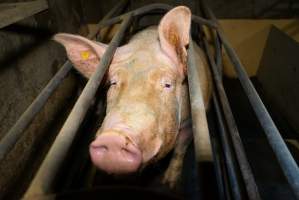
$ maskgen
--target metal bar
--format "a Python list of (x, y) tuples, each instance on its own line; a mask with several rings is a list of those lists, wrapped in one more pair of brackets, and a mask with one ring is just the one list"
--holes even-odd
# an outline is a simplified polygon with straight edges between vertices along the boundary
[[(187, 67), (189, 91), (191, 110), (192, 122), (193, 138), (195, 153), (195, 167), (197, 170), (199, 161), (204, 161), (208, 159), (212, 156), (212, 152), (209, 134), (206, 136), (209, 138), (205, 138), (204, 133), (209, 133), (204, 103), (202, 96), (202, 92), (200, 87), (200, 83), (197, 70), (196, 68), (197, 64), (196, 63), (194, 49), (193, 45), (193, 41), (189, 42), (188, 55), (188, 67)], [(198, 186), (197, 187), (194, 197), (202, 198), (200, 190), (202, 189)], [(208, 140), (208, 144), (203, 142)], [(208, 155), (204, 154), (208, 151)], [(205, 147), (209, 147), (206, 150)], [(197, 171), (195, 171), (197, 177), (197, 176)], [(190, 33), (190, 38), (192, 38), (191, 35)]]
[(37, 194), (44, 194), (50, 192), (52, 183), (59, 169), (59, 167), (63, 162), (63, 161), (80, 125), (83, 120), (85, 115), (107, 69), (120, 42), (123, 37), (125, 32), (131, 21), (132, 15), (128, 15), (123, 21), (119, 30), (113, 38), (112, 40), (100, 61), (99, 65), (97, 66), (96, 70), (87, 83), (85, 87), (72, 110), (64, 125), (56, 138), (54, 143), (50, 149), (46, 157), (38, 171), (30, 186), (25, 195), (25, 198)]
[(209, 48), (206, 40), (205, 38), (203, 39), (205, 50), (206, 48), (207, 55), (210, 62), (216, 87), (217, 88), (220, 99), (224, 113), (225, 118), (230, 132), (231, 133), (232, 141), (234, 147), (243, 178), (245, 182), (246, 189), (248, 193), (249, 199), (260, 199), (259, 193), (253, 176), (252, 171), (247, 159), (239, 133), (239, 132), (230, 107), (228, 101), (224, 88), (222, 84), (221, 78), (219, 74), (219, 71), (216, 65)]
[(47, 85), (35, 99), (22, 115), (14, 125), (9, 131), (2, 139), (0, 142), (0, 162), (5, 157), (14, 146), (26, 128), (27, 128), (34, 118), (36, 116), (46, 103), (48, 99), (59, 85), (64, 79), (72, 68), (72, 66), (70, 62), (66, 62), (50, 81)]
[[(217, 175), (217, 179), (219, 191), (219, 195), (220, 199), (230, 199), (229, 194), (225, 194), (230, 192), (228, 191), (228, 185), (227, 180), (225, 175), (224, 166), (221, 166), (222, 164), (221, 160), (224, 155), (225, 158), (225, 155), (221, 154), (225, 151), (220, 151), (220, 142), (216, 134), (211, 131), (211, 138), (215, 139), (211, 139), (214, 161), (215, 171)], [(215, 60), (217, 64), (218, 69), (221, 70), (222, 68), (222, 62), (221, 45), (218, 39), (218, 38), (215, 37), (214, 43), (215, 47)], [(225, 131), (222, 120), (221, 123), (222, 121), (222, 126), (220, 127), (221, 131)], [(212, 37), (212, 30), (210, 30), (210, 33)], [(213, 91), (213, 93), (213, 100), (215, 97), (214, 98), (215, 95)], [(216, 111), (215, 110), (217, 116), (217, 109)], [(225, 133), (221, 132), (223, 136), (223, 134)], [(203, 31), (200, 32), (203, 34)], [(218, 118), (218, 120), (221, 120), (221, 119)], [(231, 162), (229, 163), (232, 163), (232, 159)], [(219, 73), (222, 74), (222, 73), (223, 72)], [(226, 147), (229, 148), (229, 146)]]
[(224, 185), (226, 184), (224, 178), (221, 163), (221, 152), (220, 152), (218, 139), (216, 139), (216, 136), (215, 131), (210, 131), (211, 137), (211, 143), (212, 147), (214, 162), (214, 167), (216, 178), (217, 183), (218, 187), (219, 195), (219, 199), (223, 200), (226, 199), (225, 191), (225, 187)]
[[(137, 9), (124, 14), (107, 20), (97, 27), (101, 28), (105, 26), (108, 26), (117, 23), (123, 19), (127, 14), (132, 14), (133, 16), (137, 16), (142, 15), (149, 12), (153, 10), (163, 10), (167, 11), (174, 7), (171, 6), (166, 4), (158, 3), (154, 3), (156, 4), (151, 4)], [(209, 26), (210, 27), (215, 28), (217, 27), (215, 23), (211, 21), (195, 15), (192, 15), (192, 20), (196, 23), (203, 25)]]
[(0, 28), (2, 28), (17, 22), (28, 17), (36, 14), (47, 9), (48, 9), (48, 4), (46, 0), (37, 0), (29, 2), (13, 3), (1, 3), (0, 6)]
[[(232, 193), (234, 197), (234, 199), (241, 199), (241, 185), (239, 181), (237, 172), (234, 160), (234, 155), (231, 149), (229, 141), (230, 141), (224, 122), (219, 103), (219, 101), (214, 91), (212, 97), (215, 109), (215, 113), (218, 120), (218, 124), (220, 140), (222, 145), (224, 157), (224, 162), (225, 160), (228, 176), (228, 177), (231, 187)], [(217, 67), (219, 75), (220, 76), (222, 82), (222, 55), (221, 42), (219, 39), (217, 34), (214, 34), (214, 33), (213, 29), (209, 31), (211, 38), (214, 38), (215, 54), (215, 63)], [(209, 53), (208, 58), (208, 59), (212, 59), (210, 52), (206, 52)], [(225, 191), (228, 192), (230, 191)]]
[[(197, 70), (196, 68), (197, 64), (196, 63), (193, 44), (192, 39), (188, 49), (188, 68), (187, 66), (188, 74), (188, 78), (189, 92), (191, 109), (192, 123), (193, 132), (196, 155), (196, 160), (198, 161), (210, 159), (207, 157), (212, 157), (212, 152), (209, 134), (205, 135), (203, 134), (209, 133), (208, 125), (207, 122), (204, 102)], [(190, 37), (191, 38), (191, 34)]]
[[(36, 116), (46, 103), (48, 99), (71, 70), (72, 66), (70, 62), (66, 61), (64, 65), (61, 68), (50, 81), (21, 116), (18, 120), (5, 136), (4, 136), (0, 142), (0, 161), (4, 159), (4, 158), (10, 151), (14, 146), (25, 130), (30, 124), (34, 118)], [(124, 0), (118, 4), (101, 20), (99, 24), (114, 15), (119, 9), (123, 7), (127, 4), (128, 0)], [(95, 31), (89, 35), (89, 39), (93, 39), (98, 31)]]
[(229, 144), (229, 140), (225, 127), (224, 123), (219, 104), (218, 100), (215, 93), (213, 93), (213, 97), (212, 97), (215, 108), (215, 111), (218, 121), (219, 134), (223, 149), (223, 151), (225, 159), (225, 163), (227, 167), (228, 178), (229, 180), (233, 196), (235, 200), (239, 200), (242, 199), (241, 192), (241, 185), (239, 182), (236, 168), (234, 162), (233, 157), (233, 153), (231, 149)]
[(102, 24), (113, 16), (113, 15), (118, 14), (118, 12), (122, 9), (127, 5), (129, 0), (123, 0), (121, 1), (106, 14), (101, 21), (97, 24), (95, 29), (94, 29), (95, 31), (89, 33), (87, 37), (88, 38), (95, 38), (97, 34), (101, 27), (103, 27)]
[[(79, 151), (75, 150), (75, 155), (76, 153), (75, 159), (71, 160), (72, 164), (67, 173), (66, 179), (64, 179), (65, 183), (63, 185), (59, 184), (59, 191), (65, 191), (71, 189), (72, 185), (78, 178), (78, 176), (82, 177), (82, 168), (89, 171), (86, 176), (88, 176), (82, 185), (83, 187), (85, 186), (90, 187), (92, 181), (92, 175), (95, 175), (96, 169), (93, 165), (90, 165), (89, 149), (88, 146), (91, 141), (90, 140), (94, 138), (98, 128), (97, 126), (92, 128), (89, 132), (94, 133), (87, 136), (80, 136), (80, 144), (81, 148)], [(97, 115), (91, 120), (98, 123), (102, 123), (105, 113), (105, 99), (100, 99), (95, 101), (97, 105), (93, 105), (97, 110)], [(111, 10), (107, 14), (101, 21), (105, 20), (112, 15), (116, 15), (121, 14), (123, 10), (126, 6), (129, 0), (123, 0)], [(97, 34), (99, 29), (96, 27), (93, 31), (89, 33), (88, 37), (97, 38)], [(89, 169), (86, 169), (86, 166), (90, 166)], [(107, 33), (107, 32), (103, 34), (105, 35)], [(101, 38), (98, 39), (101, 41)], [(98, 113), (99, 111), (101, 114)]]
[(220, 74), (221, 80), (223, 76), (223, 66), (222, 61), (223, 63), (222, 58), (222, 45), (219, 37), (217, 33), (216, 35), (215, 42), (215, 49), (216, 53), (215, 54), (215, 62)]
[[(219, 25), (217, 30), (222, 42), (225, 49), (234, 67), (243, 88), (245, 92), (260, 123), (263, 128), (267, 138), (273, 150), (287, 180), (297, 199), (299, 199), (299, 170), (297, 165), (295, 161), (285, 143), (272, 119), (262, 101), (250, 80), (234, 49), (233, 49), (224, 35), (223, 31)], [(205, 4), (204, 6), (205, 12), (213, 21), (217, 23), (217, 19), (209, 8)]]

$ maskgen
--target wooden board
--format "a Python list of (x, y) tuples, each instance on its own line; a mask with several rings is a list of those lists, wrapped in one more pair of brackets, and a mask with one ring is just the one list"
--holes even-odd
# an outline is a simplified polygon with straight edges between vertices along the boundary
[[(260, 20), (242, 19), (227, 19), (219, 21), (223, 29), (225, 34), (230, 42), (237, 53), (247, 72), (251, 76), (255, 76), (258, 69), (259, 65), (269, 32), (271, 26), (273, 25), (297, 41), (299, 41), (299, 20), (295, 19), (277, 19), (273, 20), (267, 19)], [(233, 67), (228, 58), (226, 54), (224, 54), (223, 62), (224, 64), (224, 72), (226, 76), (231, 77), (236, 77)]]

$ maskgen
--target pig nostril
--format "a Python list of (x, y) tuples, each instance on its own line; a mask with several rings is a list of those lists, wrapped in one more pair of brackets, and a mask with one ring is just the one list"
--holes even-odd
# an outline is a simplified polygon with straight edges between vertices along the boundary
[(135, 154), (137, 153), (131, 151), (126, 148), (121, 148), (122, 155), (123, 155), (127, 162), (133, 162), (138, 158), (138, 154)]
[(95, 147), (96, 153), (97, 154), (103, 154), (107, 152), (109, 151), (107, 150), (109, 150), (107, 146), (103, 145), (101, 146)]
[(114, 135), (103, 134), (98, 137), (91, 143), (90, 148), (90, 154), (92, 162), (94, 163), (96, 167), (109, 173), (114, 173), (118, 174), (135, 172), (140, 166), (142, 162), (142, 154), (139, 148), (132, 143), (128, 137), (118, 135), (114, 134)]

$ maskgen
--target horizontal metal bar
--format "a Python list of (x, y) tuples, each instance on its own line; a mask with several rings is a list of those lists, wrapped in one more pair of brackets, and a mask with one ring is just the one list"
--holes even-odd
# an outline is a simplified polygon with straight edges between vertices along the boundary
[[(166, 4), (158, 3), (154, 3), (156, 4), (151, 4), (137, 9), (124, 14), (110, 19), (104, 22), (99, 26), (98, 27), (100, 28), (111, 25), (117, 23), (123, 19), (126, 15), (131, 14), (134, 16), (139, 16), (154, 10), (162, 10), (167, 11), (173, 8), (172, 6)], [(195, 15), (192, 15), (192, 20), (196, 23), (203, 25), (209, 26), (210, 27), (215, 28), (217, 27), (215, 23), (211, 21)]]
[(63, 126), (50, 149), (46, 157), (38, 171), (24, 197), (30, 198), (31, 195), (40, 194), (45, 194), (50, 192), (52, 184), (57, 173), (66, 156), (68, 150), (80, 126), (96, 92), (106, 71), (109, 66), (114, 54), (122, 39), (126, 30), (130, 23), (132, 16), (128, 15), (123, 21), (119, 30), (115, 35), (112, 40), (100, 61), (100, 62), (95, 71), (87, 83), (80, 96)]
[[(285, 176), (297, 199), (299, 199), (299, 170), (297, 165), (289, 150), (267, 110), (261, 99), (258, 94), (250, 80), (243, 66), (236, 53), (229, 43), (222, 30), (219, 25), (217, 31), (219, 35), (227, 54), (233, 65), (237, 74), (241, 84), (247, 96), (258, 119), (260, 123), (263, 128), (267, 138), (276, 156)], [(216, 18), (210, 9), (205, 5), (204, 8), (208, 16), (216, 23), (218, 23)]]
[(1, 3), (0, 6), (0, 28), (10, 25), (28, 17), (36, 14), (47, 9), (48, 9), (48, 4), (46, 0), (36, 0), (34, 1), (29, 2), (13, 3)]
[(199, 80), (197, 68), (198, 64), (196, 63), (194, 49), (192, 39), (188, 49), (188, 68), (187, 66), (188, 74), (188, 79), (189, 91), (191, 110), (192, 122), (193, 134), (194, 138), (195, 150), (196, 159), (198, 162), (202, 160), (209, 160), (209, 157), (212, 157), (212, 152), (208, 127), (206, 115), (204, 102)]
[[(72, 64), (67, 60), (61, 68), (50, 81), (21, 116), (18, 120), (5, 136), (4, 136), (0, 142), (0, 162), (7, 155), (14, 146), (25, 130), (30, 124), (34, 118), (36, 116), (46, 103), (48, 99), (53, 93), (59, 85), (65, 78), (72, 68)], [(127, 4), (128, 0), (124, 0), (118, 4), (108, 13), (104, 17), (99, 24), (114, 15), (116, 12)], [(90, 34), (87, 38), (93, 39), (97, 33), (96, 28), (95, 31)]]
[(231, 134), (232, 141), (236, 154), (237, 158), (245, 184), (249, 198), (253, 200), (260, 199), (260, 196), (254, 178), (252, 171), (250, 166), (240, 137), (239, 132), (230, 107), (228, 101), (222, 82), (221, 76), (219, 75), (219, 71), (213, 58), (209, 48), (207, 40), (205, 38), (203, 39), (205, 50), (206, 50), (213, 74), (214, 79), (215, 83), (220, 99), (221, 104), (223, 109), (225, 118), (228, 126), (229, 131)]

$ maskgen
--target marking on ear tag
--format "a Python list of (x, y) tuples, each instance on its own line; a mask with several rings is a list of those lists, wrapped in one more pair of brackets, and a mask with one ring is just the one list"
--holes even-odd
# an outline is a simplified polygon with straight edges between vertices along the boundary
[(90, 56), (90, 52), (88, 51), (81, 51), (80, 54), (81, 54), (81, 58), (84, 60), (87, 60)]

